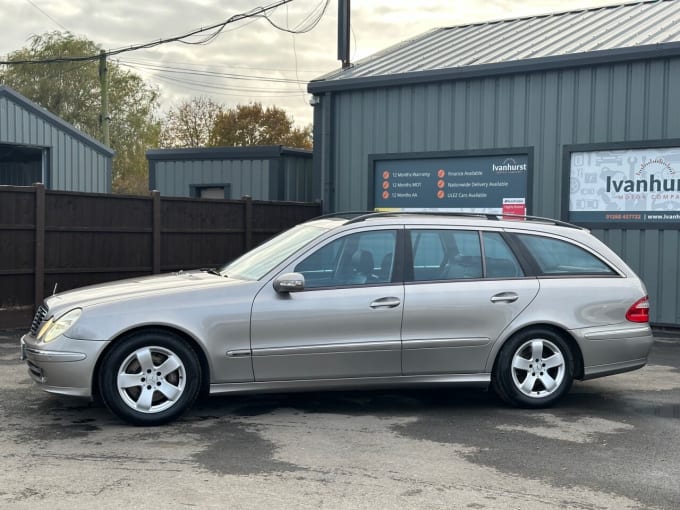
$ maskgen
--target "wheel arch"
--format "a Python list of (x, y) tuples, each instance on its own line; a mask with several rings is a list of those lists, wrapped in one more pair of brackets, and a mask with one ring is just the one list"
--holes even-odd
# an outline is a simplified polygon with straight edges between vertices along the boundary
[(200, 391), (199, 395), (205, 395), (209, 392), (210, 376), (210, 366), (206, 355), (204, 351), (197, 340), (183, 330), (163, 325), (144, 325), (122, 332), (112, 339), (100, 353), (94, 368), (92, 378), (92, 394), (93, 398), (100, 398), (99, 378), (99, 374), (103, 360), (106, 358), (106, 354), (113, 349), (116, 345), (137, 334), (144, 332), (161, 332), (173, 334), (183, 339), (196, 355), (201, 367), (201, 376)]
[(498, 344), (492, 353), (493, 359), (491, 370), (492, 377), (496, 372), (499, 355), (504, 345), (513, 338), (530, 330), (537, 329), (545, 329), (549, 330), (563, 338), (569, 347), (574, 361), (574, 373), (573, 375), (575, 379), (583, 379), (584, 375), (584, 362), (581, 349), (576, 340), (566, 329), (557, 325), (549, 323), (535, 323), (525, 325), (505, 337), (503, 341)]

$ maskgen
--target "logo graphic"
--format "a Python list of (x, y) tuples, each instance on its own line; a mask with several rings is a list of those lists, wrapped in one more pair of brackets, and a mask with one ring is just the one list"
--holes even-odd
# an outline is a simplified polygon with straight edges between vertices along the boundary
[(644, 171), (648, 171), (651, 173), (660, 172), (662, 176), (667, 177), (674, 177), (676, 173), (672, 167), (667, 161), (660, 157), (641, 163), (640, 168), (634, 174), (638, 176), (642, 176)]
[(525, 163), (520, 164), (513, 158), (506, 158), (501, 165), (492, 164), (492, 169), (494, 173), (507, 174), (512, 174), (526, 172), (527, 170), (527, 164)]

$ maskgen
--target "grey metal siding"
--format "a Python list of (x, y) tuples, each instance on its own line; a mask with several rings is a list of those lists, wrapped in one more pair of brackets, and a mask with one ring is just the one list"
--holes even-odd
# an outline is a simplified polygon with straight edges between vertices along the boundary
[[(319, 116), (331, 115), (329, 126), (316, 126), (315, 139), (331, 145), (330, 158), (321, 158), (322, 179), (331, 179), (331, 196), (325, 210), (359, 210), (367, 208), (368, 158), (370, 154), (410, 152), (468, 150), (534, 146), (533, 213), (542, 216), (559, 217), (564, 196), (561, 182), (563, 147), (570, 144), (668, 139), (680, 136), (680, 57), (653, 60), (443, 82), (331, 92), (321, 96), (319, 108), (330, 109)], [(595, 232), (645, 278), (652, 300), (652, 320), (658, 323), (680, 325), (678, 257), (680, 242), (680, 230), (655, 231), (630, 229)], [(328, 154), (329, 148), (317, 147), (321, 154)]]
[(269, 160), (236, 160), (155, 160), (155, 188), (165, 196), (189, 196), (190, 185), (213, 184), (231, 184), (232, 198), (239, 198), (244, 195), (248, 195), (257, 200), (269, 200)]
[(289, 201), (310, 202), (314, 200), (312, 189), (313, 183), (312, 171), (313, 167), (313, 163), (311, 158), (305, 158), (290, 156), (282, 156), (279, 165), (279, 178), (281, 182), (281, 195), (270, 198)]
[(49, 175), (43, 176), (50, 189), (90, 192), (111, 193), (110, 171), (111, 157), (95, 150), (91, 144), (87, 144), (79, 137), (73, 136), (15, 101), (9, 96), (0, 96), (0, 143), (5, 143), (44, 147), (49, 150)]

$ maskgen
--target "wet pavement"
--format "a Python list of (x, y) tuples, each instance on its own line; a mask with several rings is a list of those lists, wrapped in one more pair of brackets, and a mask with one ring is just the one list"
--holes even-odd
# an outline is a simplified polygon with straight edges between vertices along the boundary
[(599, 509), (680, 508), (680, 339), (657, 338), (648, 367), (634, 372), (576, 384), (556, 408), (535, 411), (508, 408), (489, 392), (449, 389), (296, 394), (205, 399), (177, 423), (158, 428), (135, 428), (123, 424), (98, 403), (46, 394), (33, 385), (18, 357), (18, 332), (0, 332), (0, 508), (60, 509), (141, 507), (220, 508), (424, 508), (519, 509), (532, 508)]

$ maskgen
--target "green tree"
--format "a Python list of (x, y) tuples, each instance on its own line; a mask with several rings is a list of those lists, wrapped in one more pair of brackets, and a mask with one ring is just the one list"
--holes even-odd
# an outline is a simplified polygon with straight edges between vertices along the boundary
[(264, 108), (261, 103), (257, 102), (246, 105), (241, 105), (222, 111), (217, 117), (209, 141), (210, 145), (219, 146), (284, 145), (294, 147), (311, 149), (312, 145), (311, 127), (300, 128), (295, 127), (293, 121), (283, 109), (275, 106)]
[(180, 148), (203, 147), (209, 144), (210, 136), (218, 116), (222, 111), (222, 106), (205, 97), (197, 97), (188, 101), (184, 101), (177, 106), (170, 109), (162, 121), (160, 146), (166, 148)]
[[(109, 89), (110, 143), (116, 154), (113, 165), (113, 188), (115, 192), (132, 193), (148, 193), (148, 165), (145, 155), (146, 148), (159, 146), (160, 124), (155, 116), (158, 106), (158, 90), (148, 85), (136, 74), (123, 69), (113, 62), (108, 62)], [(88, 61), (6, 65), (0, 71), (0, 82), (7, 85), (94, 138), (101, 140), (100, 110), (101, 100), (97, 59)], [(67, 32), (50, 32), (32, 37), (29, 46), (9, 54), (8, 61), (31, 60), (40, 60), (97, 55), (100, 49), (94, 42)]]

